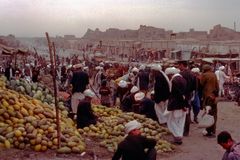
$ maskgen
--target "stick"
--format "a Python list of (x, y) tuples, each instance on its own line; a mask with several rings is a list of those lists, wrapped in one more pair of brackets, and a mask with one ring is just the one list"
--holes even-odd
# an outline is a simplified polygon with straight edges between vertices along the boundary
[[(54, 84), (54, 88), (55, 104), (56, 110), (57, 124), (58, 124), (60, 125), (58, 125), (57, 126), (57, 131), (59, 135), (59, 137), (60, 137), (61, 133), (60, 135), (61, 132), (60, 123), (59, 112), (57, 97), (57, 90), (56, 77), (57, 73), (56, 66), (56, 50), (54, 42), (52, 43), (53, 47), (53, 51), (54, 55), (53, 54), (54, 69), (54, 77), (53, 75), (54, 81), (53, 80)], [(59, 149), (61, 145), (59, 144), (61, 143), (60, 138), (58, 140), (59, 147)]]
[(99, 97), (94, 89), (90, 83), (89, 85), (91, 89), (95, 94), (98, 99), (100, 99), (100, 97)]
[[(60, 148), (61, 144), (60, 137), (61, 137), (60, 128), (60, 124), (59, 113), (57, 101), (57, 96), (56, 79), (56, 70), (55, 66), (56, 68), (55, 52), (56, 52), (54, 42), (52, 45), (48, 34), (46, 31), (46, 35), (48, 43), (49, 49), (50, 59), (51, 65), (52, 75), (54, 86), (54, 93), (55, 101), (56, 117), (57, 133), (58, 144), (58, 148)], [(53, 48), (53, 52), (55, 53), (52, 53), (52, 46)]]

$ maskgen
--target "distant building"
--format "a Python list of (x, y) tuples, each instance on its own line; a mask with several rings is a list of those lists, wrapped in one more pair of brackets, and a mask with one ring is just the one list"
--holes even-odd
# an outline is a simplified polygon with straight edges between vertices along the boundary
[(75, 35), (64, 35), (64, 38), (67, 39), (75, 39), (76, 38)]

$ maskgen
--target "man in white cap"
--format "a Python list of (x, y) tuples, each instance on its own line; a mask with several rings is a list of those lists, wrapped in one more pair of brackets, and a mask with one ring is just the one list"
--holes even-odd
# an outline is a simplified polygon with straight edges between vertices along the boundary
[(184, 129), (185, 120), (186, 116), (186, 106), (187, 104), (184, 95), (186, 88), (186, 80), (179, 74), (180, 72), (181, 71), (174, 67), (170, 67), (172, 68), (167, 68), (165, 71), (166, 75), (169, 77), (171, 86), (170, 88), (170, 92), (167, 109), (168, 113), (168, 116), (167, 125), (170, 131), (173, 135), (174, 136), (174, 140), (173, 142), (180, 145), (182, 144), (182, 140)]
[(219, 84), (219, 97), (224, 96), (224, 87), (223, 86), (227, 78), (228, 80), (230, 77), (226, 75), (224, 71), (225, 69), (225, 67), (224, 66), (220, 66), (219, 69), (218, 75), (217, 76)]
[[(142, 124), (135, 120), (128, 122), (125, 126), (125, 133), (128, 134), (126, 138), (121, 142), (119, 144), (116, 152), (115, 152), (113, 157), (112, 160), (120, 160), (118, 159), (127, 160), (156, 160), (156, 151), (154, 148), (156, 144), (156, 140), (154, 139), (150, 139), (143, 136), (141, 136), (141, 130), (140, 132), (141, 125)], [(145, 149), (148, 149), (146, 153), (145, 150)]]
[(133, 105), (134, 112), (144, 115), (148, 118), (152, 118), (151, 119), (156, 121), (158, 120), (154, 107), (154, 103), (155, 105), (154, 101), (147, 97), (146, 97), (144, 92), (137, 92), (139, 93), (135, 94), (134, 98), (137, 103)]
[(121, 104), (123, 102), (121, 101), (125, 98), (123, 97), (126, 97), (129, 92), (131, 86), (126, 81), (122, 80), (118, 83), (118, 85), (116, 93), (117, 97), (119, 97), (120, 101)]
[(100, 66), (97, 66), (96, 69), (98, 71), (95, 76), (94, 79), (94, 85), (96, 90), (98, 91), (100, 87), (103, 80), (107, 78), (106, 77), (104, 74), (104, 68)]
[(75, 71), (73, 72), (73, 76), (71, 80), (72, 90), (72, 94), (71, 103), (72, 113), (75, 114), (77, 113), (77, 107), (79, 103), (79, 101), (83, 100), (84, 98), (83, 92), (86, 90), (87, 86), (89, 83), (89, 77), (87, 73), (81, 70), (82, 66), (81, 64), (76, 64), (78, 65), (74, 65), (73, 67)]
[(154, 97), (155, 105), (154, 107), (158, 118), (158, 122), (161, 124), (165, 124), (167, 121), (167, 116), (164, 115), (164, 113), (166, 109), (167, 105), (167, 101), (169, 97), (170, 93), (170, 82), (166, 74), (162, 71), (162, 67), (159, 65), (154, 65), (152, 66), (154, 81)]
[(145, 66), (143, 65), (141, 65), (139, 69), (139, 72), (136, 79), (135, 85), (139, 87), (137, 88), (141, 89), (139, 90), (145, 93), (147, 93), (149, 84), (149, 73), (145, 71)]
[(97, 118), (94, 114), (91, 107), (91, 101), (94, 96), (95, 96), (94, 92), (89, 89), (86, 89), (83, 94), (84, 94), (85, 98), (78, 104), (77, 115), (77, 128), (83, 128), (88, 126), (92, 124), (96, 124), (97, 120)]
[(132, 85), (135, 85), (137, 77), (139, 70), (139, 69), (135, 67), (133, 68), (132, 68), (130, 73), (129, 74), (129, 80), (131, 81)]
[(134, 97), (135, 94), (139, 92), (139, 88), (137, 86), (133, 86), (130, 91), (130, 94), (126, 96), (125, 97), (122, 101), (122, 102), (120, 107), (122, 111), (127, 112), (132, 112), (133, 110), (133, 108), (132, 107), (135, 102), (136, 104)]

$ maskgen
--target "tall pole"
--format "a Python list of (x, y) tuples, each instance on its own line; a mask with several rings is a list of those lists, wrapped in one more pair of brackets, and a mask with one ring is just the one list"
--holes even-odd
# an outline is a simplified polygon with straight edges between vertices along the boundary
[(46, 35), (48, 43), (50, 57), (50, 61), (51, 65), (52, 75), (54, 86), (54, 93), (55, 103), (56, 117), (57, 133), (58, 144), (58, 148), (60, 148), (61, 145), (60, 136), (61, 138), (60, 125), (59, 112), (57, 100), (57, 94), (56, 77), (56, 51), (54, 43), (51, 43), (48, 33), (46, 31)]

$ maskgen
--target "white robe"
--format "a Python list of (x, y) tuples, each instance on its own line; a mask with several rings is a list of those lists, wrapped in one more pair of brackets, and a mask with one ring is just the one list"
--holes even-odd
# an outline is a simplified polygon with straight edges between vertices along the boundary
[[(175, 137), (183, 137), (185, 121), (186, 117), (186, 113), (188, 113), (184, 111), (181, 109), (177, 109), (179, 110), (168, 111), (168, 117), (167, 124), (168, 128), (170, 131), (174, 136)], [(179, 74), (175, 74), (172, 78), (170, 82), (171, 83), (172, 83), (172, 80), (177, 76), (182, 76)], [(170, 87), (171, 89), (169, 90), (173, 90), (172, 89), (172, 84), (170, 85), (171, 87)]]
[(159, 103), (155, 103), (154, 107), (156, 114), (158, 118), (158, 122), (161, 124), (162, 124), (166, 123), (168, 118), (167, 115), (164, 114), (167, 107), (167, 101), (162, 101)]
[[(156, 114), (158, 118), (158, 122), (161, 124), (163, 124), (167, 122), (168, 117), (169, 116), (165, 114), (165, 112), (167, 108), (168, 101), (166, 100), (167, 101), (162, 101), (158, 103), (155, 103), (154, 109), (155, 109)], [(171, 85), (169, 79), (166, 74), (162, 71), (160, 71), (163, 75), (167, 81), (169, 86), (169, 90), (171, 89)]]
[(168, 117), (167, 125), (169, 130), (174, 136), (175, 137), (183, 137), (184, 130), (184, 126), (186, 117), (186, 112), (184, 112), (181, 108), (180, 110), (176, 110), (172, 111), (169, 112)]
[(84, 93), (78, 92), (76, 92), (72, 95), (71, 100), (71, 105), (72, 111), (73, 113), (77, 113), (77, 110), (79, 102), (85, 98), (86, 97), (82, 94)]

